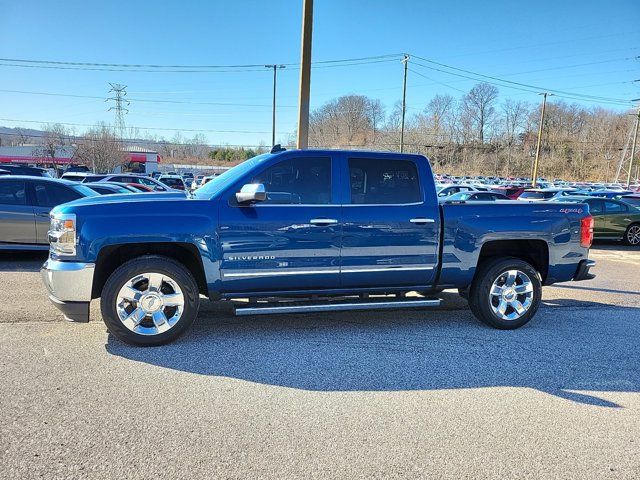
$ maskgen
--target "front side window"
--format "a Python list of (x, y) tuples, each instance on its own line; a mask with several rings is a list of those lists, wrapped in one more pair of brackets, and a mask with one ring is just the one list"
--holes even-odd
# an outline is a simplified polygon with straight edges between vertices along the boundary
[(262, 183), (265, 187), (267, 198), (260, 204), (331, 204), (331, 159), (322, 157), (316, 158), (303, 157), (284, 160), (266, 169), (252, 179), (250, 183)]
[(417, 168), (414, 162), (405, 160), (394, 160), (367, 158), (351, 158), (349, 162), (351, 204), (402, 204), (417, 203), (423, 201), (419, 183)]
[(0, 181), (0, 204), (19, 205), (26, 205), (25, 183), (24, 181), (16, 180)]
[(36, 205), (44, 207), (52, 207), (75, 200), (81, 197), (81, 195), (70, 188), (52, 183), (50, 184), (35, 184), (34, 187)]
[(590, 200), (586, 202), (589, 206), (589, 208), (590, 214), (594, 215), (598, 215), (602, 214), (604, 210), (603, 207), (603, 202), (600, 200)]

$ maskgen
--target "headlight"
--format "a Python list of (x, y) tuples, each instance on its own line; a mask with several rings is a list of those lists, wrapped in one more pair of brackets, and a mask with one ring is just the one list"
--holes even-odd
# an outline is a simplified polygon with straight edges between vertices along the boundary
[(51, 252), (60, 255), (72, 256), (76, 254), (76, 216), (73, 214), (51, 214), (51, 228), (48, 233), (48, 237)]

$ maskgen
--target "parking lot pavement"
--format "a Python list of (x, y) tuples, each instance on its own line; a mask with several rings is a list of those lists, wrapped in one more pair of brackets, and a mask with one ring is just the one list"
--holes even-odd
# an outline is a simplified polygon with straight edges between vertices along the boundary
[[(0, 471), (4, 478), (68, 478), (329, 477), (568, 478), (640, 478), (640, 251), (613, 245), (599, 245), (590, 254), (598, 263), (596, 280), (545, 287), (544, 305), (532, 322), (519, 330), (504, 332), (486, 328), (476, 321), (455, 292), (444, 292), (444, 309), (234, 318), (228, 306), (206, 304), (192, 332), (170, 346), (148, 349), (127, 347), (107, 334), (101, 321), (68, 325), (48, 302), (37, 271), (44, 258), (35, 254), (0, 256), (0, 366)], [(93, 320), (99, 320), (97, 305), (92, 305)]]

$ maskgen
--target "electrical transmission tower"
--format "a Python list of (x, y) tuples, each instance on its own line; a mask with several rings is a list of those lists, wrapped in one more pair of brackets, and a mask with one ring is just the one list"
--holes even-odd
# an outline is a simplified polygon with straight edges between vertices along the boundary
[(126, 108), (131, 104), (125, 98), (127, 94), (125, 85), (109, 83), (110, 87), (109, 94), (114, 94), (105, 101), (113, 101), (114, 105), (109, 108), (108, 111), (115, 111), (115, 129), (122, 140), (125, 136), (125, 126), (124, 115), (130, 111)]

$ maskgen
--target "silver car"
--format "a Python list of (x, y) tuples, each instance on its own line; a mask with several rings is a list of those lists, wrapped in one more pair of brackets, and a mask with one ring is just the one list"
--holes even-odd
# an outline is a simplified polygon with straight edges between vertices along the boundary
[(83, 185), (74, 182), (43, 177), (18, 176), (10, 175), (0, 177), (0, 250), (45, 250), (49, 248), (48, 233), (50, 223), (49, 212), (53, 207), (79, 198), (98, 195), (98, 193)]

